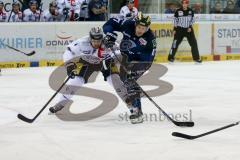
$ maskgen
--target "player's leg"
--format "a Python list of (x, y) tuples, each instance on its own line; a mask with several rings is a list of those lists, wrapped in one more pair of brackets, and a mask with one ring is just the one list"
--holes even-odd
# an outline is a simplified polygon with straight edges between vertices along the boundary
[(199, 54), (198, 46), (196, 38), (193, 29), (192, 32), (188, 33), (187, 36), (188, 43), (190, 44), (191, 48), (192, 56), (194, 61), (198, 63), (201, 63), (202, 62)]
[(184, 37), (184, 33), (180, 30), (182, 29), (177, 29), (175, 35), (174, 34), (174, 38), (170, 51), (169, 50), (168, 61), (170, 62), (174, 62), (176, 53), (179, 45), (180, 45)]
[(63, 109), (68, 103), (72, 102), (71, 98), (72, 98), (74, 94), (78, 91), (83, 84), (87, 83), (88, 79), (94, 71), (94, 67), (92, 67), (89, 65), (83, 65), (78, 76), (77, 76), (72, 79), (70, 79), (66, 85), (65, 90), (61, 91), (64, 93), (62, 95), (61, 93), (59, 100), (55, 106), (49, 108), (49, 110), (51, 113), (55, 113)]
[(68, 103), (72, 102), (72, 100), (71, 99), (76, 92), (85, 82), (83, 77), (78, 76), (73, 79), (70, 79), (66, 85), (67, 85), (62, 92), (64, 92), (64, 93), (60, 95), (58, 102), (53, 106), (49, 108), (49, 110), (51, 113), (55, 113), (63, 109)]
[(128, 106), (130, 110), (131, 114), (130, 117), (131, 123), (135, 124), (138, 123), (142, 123), (143, 121), (143, 116), (141, 100), (141, 89), (139, 85), (136, 82), (144, 73), (146, 71), (150, 68), (151, 64), (149, 63), (132, 63), (127, 65), (129, 66), (125, 67), (128, 68), (128, 73), (127, 73), (122, 69), (120, 69), (120, 73), (122, 81), (123, 81), (128, 93)]

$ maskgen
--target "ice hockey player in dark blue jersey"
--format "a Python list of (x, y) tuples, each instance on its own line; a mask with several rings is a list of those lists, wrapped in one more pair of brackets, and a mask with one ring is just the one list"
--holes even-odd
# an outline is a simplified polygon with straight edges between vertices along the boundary
[(127, 73), (121, 66), (120, 71), (120, 75), (122, 80), (127, 88), (128, 92), (130, 98), (128, 102), (126, 102), (130, 110), (131, 114), (129, 118), (133, 124), (139, 123), (143, 123), (143, 115), (141, 105), (141, 90), (135, 82), (150, 68), (154, 59), (156, 51), (156, 39), (153, 33), (150, 28), (151, 20), (149, 16), (144, 16), (140, 11), (138, 15), (135, 19), (124, 20), (116, 18), (112, 18), (105, 23), (103, 27), (104, 32), (106, 36), (104, 40), (105, 45), (110, 48), (117, 38), (117, 32), (121, 32), (123, 35), (120, 45), (120, 49), (123, 56), (121, 64), (124, 64), (124, 67), (127, 68)]

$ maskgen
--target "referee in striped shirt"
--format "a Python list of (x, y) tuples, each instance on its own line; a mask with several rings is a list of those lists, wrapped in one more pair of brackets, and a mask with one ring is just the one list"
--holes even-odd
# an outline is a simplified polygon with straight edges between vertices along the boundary
[(201, 63), (202, 61), (199, 55), (199, 52), (197, 43), (192, 26), (194, 22), (194, 13), (192, 9), (188, 7), (189, 3), (189, 0), (182, 0), (182, 7), (176, 10), (174, 17), (174, 39), (170, 52), (169, 51), (168, 61), (172, 63), (173, 62), (174, 62), (176, 52), (177, 52), (178, 47), (182, 41), (184, 37), (186, 37), (191, 47), (192, 54), (193, 60), (197, 63)]

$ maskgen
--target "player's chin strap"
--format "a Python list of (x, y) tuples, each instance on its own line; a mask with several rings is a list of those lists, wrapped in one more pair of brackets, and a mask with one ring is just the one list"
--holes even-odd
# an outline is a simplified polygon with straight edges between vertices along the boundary
[[(194, 122), (180, 122), (176, 121), (169, 116), (154, 100), (147, 94), (137, 82), (135, 79), (134, 82), (135, 82), (138, 87), (139, 85), (139, 87), (142, 92), (155, 106), (157, 108), (173, 123), (177, 126), (184, 127), (192, 127), (194, 126)], [(116, 54), (114, 49), (113, 48), (112, 46), (111, 48), (110, 48), (112, 52), (116, 58), (116, 59), (122, 67), (123, 69), (126, 73), (128, 72), (126, 68), (120, 60)]]

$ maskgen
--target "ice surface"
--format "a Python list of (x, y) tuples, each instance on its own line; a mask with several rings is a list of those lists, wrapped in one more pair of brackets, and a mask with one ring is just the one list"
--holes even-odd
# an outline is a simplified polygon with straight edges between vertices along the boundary
[[(0, 159), (5, 160), (116, 160), (174, 160), (178, 159), (187, 160), (240, 160), (240, 125), (193, 141), (180, 139), (171, 136), (172, 131), (177, 131), (194, 135), (220, 127), (236, 121), (240, 120), (240, 61), (230, 61), (226, 62), (207, 62), (202, 65), (194, 65), (191, 63), (186, 63), (170, 65), (165, 64), (169, 69), (166, 75), (160, 78), (174, 85), (174, 90), (166, 95), (153, 98), (163, 109), (172, 114), (181, 114), (188, 113), (192, 109), (192, 117), (195, 123), (195, 128), (180, 128), (166, 121), (148, 121), (142, 124), (137, 125), (133, 125), (126, 121), (121, 121), (119, 115), (128, 111), (123, 103), (119, 103), (118, 107), (113, 111), (99, 118), (90, 121), (78, 122), (66, 122), (62, 121), (53, 115), (48, 115), (47, 108), (34, 124), (28, 124), (21, 121), (16, 118), (17, 113), (21, 113), (31, 118), (36, 114), (52, 95), (55, 92), (49, 87), (48, 80), (49, 76), (55, 68), (35, 68), (13, 69), (3, 69), (2, 77), (0, 75)], [(71, 111), (74, 112), (83, 112), (94, 108), (93, 103), (100, 104), (102, 101), (76, 96)], [(108, 84), (104, 82), (100, 74), (95, 83), (86, 85), (89, 87), (95, 88), (114, 93), (113, 89)], [(142, 103), (144, 113), (154, 113), (158, 114), (158, 110), (145, 98)], [(56, 98), (50, 105), (51, 106), (56, 102)]]

